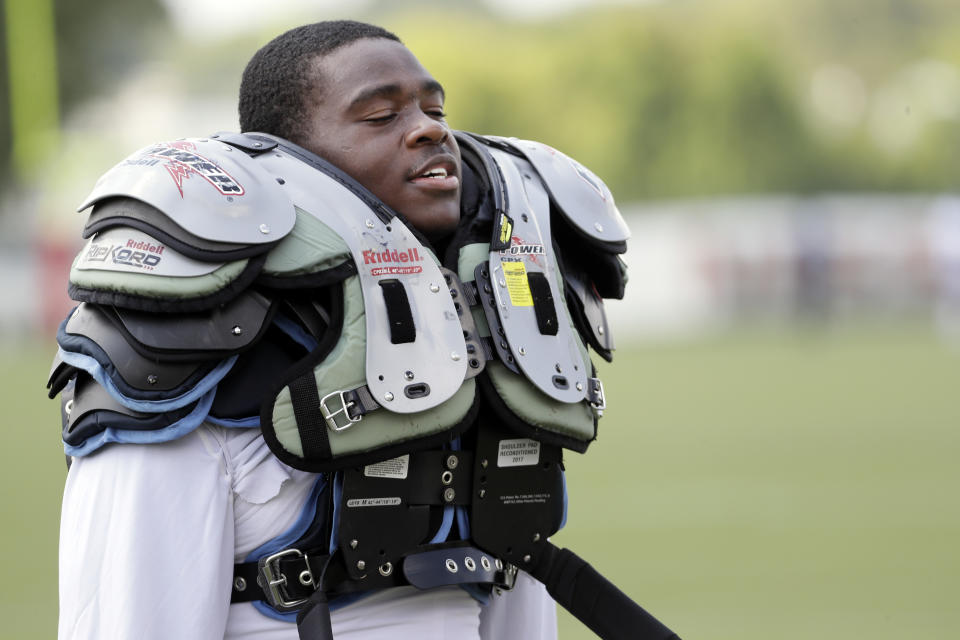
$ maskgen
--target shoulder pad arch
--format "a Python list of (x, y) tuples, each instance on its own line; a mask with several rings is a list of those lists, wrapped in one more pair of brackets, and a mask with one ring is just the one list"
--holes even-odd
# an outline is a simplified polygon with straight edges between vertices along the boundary
[(194, 138), (153, 144), (136, 152), (112, 168), (99, 179), (91, 193), (77, 210), (82, 211), (107, 198), (125, 196), (142, 201), (160, 210), (175, 223), (191, 234), (215, 242), (259, 245), (276, 242), (290, 232), (296, 219), (293, 204), (275, 178), (265, 171), (241, 148), (215, 139)]
[(566, 219), (584, 236), (617, 248), (616, 253), (622, 253), (626, 250), (625, 243), (630, 236), (630, 231), (617, 208), (609, 188), (591, 171), (570, 157), (542, 143), (527, 140), (489, 136), (489, 139), (509, 148), (525, 157), (534, 167), (539, 174), (552, 198)]

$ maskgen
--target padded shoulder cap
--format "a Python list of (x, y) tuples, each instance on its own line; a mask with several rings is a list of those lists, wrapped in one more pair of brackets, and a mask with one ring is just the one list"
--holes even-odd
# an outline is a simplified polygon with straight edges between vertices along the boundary
[(78, 210), (82, 211), (106, 198), (124, 196), (143, 201), (161, 211), (175, 223), (190, 233), (207, 240), (226, 243), (263, 244), (276, 242), (288, 234), (293, 227), (296, 216), (293, 204), (278, 181), (240, 147), (214, 139), (182, 139), (177, 141), (156, 143), (136, 152), (104, 174)]
[(568, 156), (542, 143), (514, 138), (491, 136), (489, 138), (514, 150), (525, 157), (539, 173), (555, 203), (569, 222), (586, 237), (610, 244), (623, 244), (630, 236), (629, 229), (617, 208), (609, 188), (591, 171)]

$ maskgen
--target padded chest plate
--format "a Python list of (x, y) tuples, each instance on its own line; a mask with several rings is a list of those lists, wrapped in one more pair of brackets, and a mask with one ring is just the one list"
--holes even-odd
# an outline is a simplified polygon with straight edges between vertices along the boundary
[(507, 212), (514, 223), (508, 250), (490, 252), (489, 271), (496, 310), (515, 362), (532, 383), (549, 396), (562, 402), (572, 403), (584, 400), (587, 387), (588, 365), (584, 362), (565, 312), (562, 293), (558, 287), (559, 277), (553, 255), (549, 223), (549, 196), (530, 163), (493, 147), (490, 152), (500, 168), (508, 195)]
[(463, 384), (467, 370), (466, 346), (455, 306), (435, 258), (396, 217), (385, 223), (356, 195), (338, 181), (280, 150), (258, 157), (264, 168), (282, 181), (288, 196), (298, 207), (328, 225), (347, 243), (357, 268), (362, 291), (366, 326), (366, 382), (373, 396), (382, 407), (396, 413), (415, 413), (435, 407), (452, 397)]

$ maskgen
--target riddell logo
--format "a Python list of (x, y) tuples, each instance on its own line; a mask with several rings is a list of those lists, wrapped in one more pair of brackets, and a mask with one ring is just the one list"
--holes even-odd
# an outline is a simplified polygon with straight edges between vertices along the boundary
[(150, 253), (162, 254), (165, 248), (165, 245), (155, 245), (148, 242), (140, 241), (136, 241), (132, 239), (128, 239), (126, 246), (128, 248), (140, 250)]
[(372, 268), (370, 272), (372, 276), (407, 274), (422, 273), (422, 267), (418, 265), (398, 266), (404, 263), (421, 262), (422, 258), (417, 248), (412, 248), (404, 250), (385, 250), (381, 252), (373, 250), (363, 250), (364, 265), (375, 264), (384, 264), (389, 266)]

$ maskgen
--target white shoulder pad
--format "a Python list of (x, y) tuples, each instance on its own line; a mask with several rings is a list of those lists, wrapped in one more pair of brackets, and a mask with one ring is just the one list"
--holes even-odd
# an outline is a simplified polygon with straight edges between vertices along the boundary
[(188, 232), (206, 240), (229, 243), (262, 244), (278, 241), (292, 230), (296, 216), (294, 206), (274, 177), (268, 174), (256, 161), (241, 150), (223, 142), (207, 139), (182, 139), (177, 141), (157, 143), (138, 151), (111, 169), (98, 180), (92, 192), (77, 210), (82, 211), (106, 198), (120, 196), (135, 198), (155, 207)]
[(629, 229), (617, 208), (609, 188), (590, 170), (566, 155), (542, 143), (514, 138), (489, 137), (509, 146), (524, 155), (539, 173), (555, 203), (571, 223), (585, 235), (604, 242), (623, 243), (630, 237)]

